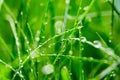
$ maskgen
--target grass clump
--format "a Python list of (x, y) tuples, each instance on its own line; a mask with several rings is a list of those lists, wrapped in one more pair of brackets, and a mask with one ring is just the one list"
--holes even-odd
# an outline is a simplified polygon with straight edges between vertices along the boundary
[(13, 0), (9, 1), (5, 0), (0, 0), (0, 58), (0, 80), (118, 80), (120, 79), (119, 75), (120, 71), (120, 59), (119, 55), (120, 55), (119, 28), (120, 22), (119, 24), (120, 19), (119, 10), (119, 0), (109, 0), (105, 1), (101, 0), (16, 0), (18, 1)]

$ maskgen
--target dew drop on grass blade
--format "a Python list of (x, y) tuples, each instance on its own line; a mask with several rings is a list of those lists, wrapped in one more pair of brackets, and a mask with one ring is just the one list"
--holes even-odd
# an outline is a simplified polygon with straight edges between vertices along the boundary
[(70, 74), (67, 67), (66, 66), (63, 66), (62, 70), (61, 68), (61, 72), (62, 80), (70, 80)]

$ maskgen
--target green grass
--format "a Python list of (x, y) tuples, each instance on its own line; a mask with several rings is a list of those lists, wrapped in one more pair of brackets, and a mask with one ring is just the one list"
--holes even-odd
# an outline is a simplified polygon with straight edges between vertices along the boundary
[(120, 26), (119, 28), (120, 22), (120, 11), (119, 0), (105, 0), (107, 1), (101, 0), (16, 0), (0, 0), (0, 80), (119, 80), (120, 68), (119, 69), (120, 63), (120, 42), (119, 34)]

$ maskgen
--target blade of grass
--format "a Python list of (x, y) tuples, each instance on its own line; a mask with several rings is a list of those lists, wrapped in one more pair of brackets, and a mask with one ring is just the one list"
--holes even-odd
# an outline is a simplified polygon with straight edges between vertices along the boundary
[(49, 39), (45, 41), (45, 42), (41, 44), (36, 48), (32, 51), (31, 52), (29, 56), (24, 60), (22, 64), (25, 64), (28, 59), (34, 54), (37, 54), (35, 53), (36, 51), (37, 50), (43, 46), (50, 41), (53, 40), (58, 37), (63, 35), (64, 34), (69, 33), (77, 29), (80, 29), (82, 27), (80, 26), (81, 27), (76, 27), (69, 30), (61, 33), (57, 35), (56, 35)]
[(30, 23), (27, 23), (28, 31), (29, 31), (31, 36), (30, 36), (32, 40), (33, 43), (34, 41), (34, 39), (32, 30), (29, 24)]
[(62, 80), (70, 80), (70, 75), (67, 67), (65, 65), (61, 70), (61, 72)]
[(104, 40), (98, 32), (96, 32), (96, 33), (100, 39), (104, 47), (108, 48), (108, 46)]
[[(64, 19), (62, 27), (62, 31), (60, 32), (64, 32), (66, 29), (66, 25), (68, 13), (70, 0), (65, 0), (66, 6), (64, 15)], [(57, 43), (55, 46), (55, 52), (58, 52), (59, 54), (59, 51), (63, 45), (62, 43)], [(55, 40), (57, 41), (62, 39), (63, 38), (64, 38), (64, 35), (62, 35), (62, 37), (59, 37)], [(60, 25), (56, 26), (57, 27)]]
[(81, 21), (77, 23), (79, 23), (83, 20), (89, 11), (92, 7), (94, 3), (96, 0), (92, 0), (88, 7), (88, 9), (84, 12), (79, 21)]
[(40, 29), (40, 43), (43, 43), (44, 39), (43, 41), (44, 37), (45, 27), (47, 23), (48, 16), (48, 12), (50, 0), (48, 0), (47, 3), (47, 4), (45, 8), (44, 14), (42, 18), (42, 22), (40, 26), (41, 26)]
[[(19, 62), (19, 68), (21, 68), (22, 62), (20, 49), (20, 45), (19, 38), (18, 38), (16, 30), (14, 21), (10, 15), (6, 15), (6, 18), (10, 24), (10, 26), (12, 30), (15, 40), (16, 46), (17, 46), (17, 50)], [(22, 76), (22, 71), (20, 69), (20, 73)]]
[[(81, 60), (86, 62), (97, 63), (106, 64), (110, 64), (114, 62), (115, 61), (110, 61), (103, 59), (102, 60), (91, 58), (93, 57), (80, 57), (82, 58), (74, 56), (66, 55), (61, 54), (61, 55), (58, 56), (60, 57), (64, 57), (68, 59), (74, 59)], [(40, 56), (45, 57), (57, 57), (58, 55), (57, 56), (55, 52), (54, 54), (40, 54)]]
[(19, 64), (21, 64), (22, 58), (21, 60), (20, 51), (20, 45), (19, 38), (18, 38), (16, 30), (14, 21), (10, 15), (6, 15), (6, 18), (10, 24), (10, 26), (12, 30), (16, 43), (17, 49), (19, 60)]
[(70, 0), (65, 0), (66, 4), (66, 7), (64, 17), (64, 21), (62, 29), (62, 32), (64, 32), (66, 28), (66, 25), (68, 13)]
[(13, 67), (2, 60), (0, 58), (0, 63), (4, 64), (4, 65), (13, 71), (16, 72), (16, 71)]
[(3, 6), (9, 15), (11, 15), (11, 17), (14, 18), (12, 19), (16, 21), (15, 17), (13, 13), (10, 9), (4, 1)]
[(6, 67), (10, 69), (14, 72), (19, 75), (19, 78), (20, 76), (22, 80), (23, 79), (24, 80), (24, 79), (23, 75), (18, 72), (17, 73), (17, 69), (16, 71), (13, 67), (2, 60), (0, 58), (0, 63), (4, 64)]
[[(82, 34), (81, 33), (81, 29), (77, 30), (74, 30), (76, 31), (72, 33), (79, 33), (74, 36), (80, 39), (79, 42), (77, 40), (75, 44), (77, 47), (76, 47), (78, 51), (75, 51), (75, 52), (77, 55), (78, 56), (81, 58), (82, 56), (82, 45), (81, 40)], [(84, 75), (83, 64), (81, 60), (79, 61), (74, 60), (75, 65), (77, 61), (78, 65), (75, 66), (79, 66), (78, 69), (78, 75), (77, 73), (78, 77), (77, 75), (78, 79), (79, 80), (84, 80)], [(79, 16), (82, 4), (82, 0), (81, 0), (79, 6), (77, 13), (76, 19), (75, 20), (74, 27), (78, 27), (79, 26), (78, 21), (78, 16)], [(73, 65), (74, 65), (74, 64), (73, 63)]]
[(51, 36), (54, 36), (55, 34), (55, 27), (54, 29), (55, 20), (51, 18), (54, 18), (55, 16), (54, 6), (52, 1), (50, 1), (49, 4), (50, 17), (50, 28)]
[(98, 75), (93, 79), (102, 79), (104, 77), (117, 67), (118, 63), (114, 62), (116, 63), (114, 63), (110, 66), (104, 70)]
[[(21, 57), (20, 53), (21, 55), (20, 50), (20, 45), (19, 38), (18, 38), (15, 26), (15, 21), (17, 21), (14, 15), (14, 14), (6, 4), (5, 1), (3, 5), (3, 6), (7, 12), (6, 16), (5, 14), (6, 19), (9, 23), (13, 33), (15, 39), (16, 47), (17, 45), (17, 50), (19, 61), (19, 68), (21, 68), (22, 64), (21, 66), (22, 61)], [(19, 74), (21, 79), (24, 79), (24, 75), (23, 77), (22, 72), (20, 69), (20, 71), (15, 73), (15, 74)]]
[(2, 6), (2, 5), (4, 1), (5, 0), (0, 0), (0, 11)]
[[(58, 54), (58, 57), (57, 55), (54, 61), (53, 60), (53, 65), (56, 63), (59, 58), (59, 55), (63, 54), (64, 50), (65, 50), (66, 44), (64, 44)], [(66, 43), (66, 42), (65, 41), (65, 43)]]
[(108, 2), (112, 7), (112, 8), (120, 17), (120, 12), (116, 9), (115, 5), (109, 0), (108, 1)]
[(1, 36), (0, 37), (0, 41), (3, 45), (13, 60), (15, 58), (13, 54), (10, 50), (5, 42)]

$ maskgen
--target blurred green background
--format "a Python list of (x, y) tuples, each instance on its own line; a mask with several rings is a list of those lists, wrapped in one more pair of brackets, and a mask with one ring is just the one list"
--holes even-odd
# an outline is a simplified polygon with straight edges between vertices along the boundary
[[(59, 35), (58, 29), (60, 29), (60, 34), (61, 32), (62, 26), (64, 23), (65, 17), (65, 13), (67, 6), (68, 5), (64, 2), (68, 0), (0, 0), (0, 60), (2, 60), (0, 64), (0, 80), (19, 80), (21, 79), (19, 75), (13, 75), (16, 73), (10, 69), (6, 67), (6, 64), (8, 64), (12, 66), (13, 68), (17, 70), (20, 66), (19, 65), (19, 60), (16, 42), (15, 38), (14, 33), (11, 28), (12, 22), (13, 19), (13, 25), (15, 25), (15, 28), (17, 36), (19, 40), (20, 46), (20, 51), (22, 60), (24, 61), (29, 54), (32, 53), (30, 51), (34, 50), (38, 45), (43, 43), (54, 36), (58, 34)], [(77, 16), (79, 22), (80, 22), (83, 27), (81, 30), (82, 36), (84, 36), (88, 41), (92, 42), (96, 40), (99, 40), (105, 48), (106, 47), (105, 45), (113, 50), (118, 57), (120, 54), (120, 4), (120, 0), (95, 0), (95, 1), (89, 11), (81, 21), (81, 17), (88, 8), (92, 0), (82, 0), (81, 7), (78, 17), (77, 14), (81, 0), (70, 0), (70, 2), (68, 6), (68, 10), (66, 18), (66, 22), (65, 31), (69, 30), (75, 27), (74, 25)], [(39, 55), (35, 55), (35, 58), (31, 58), (24, 64), (22, 69), (21, 70), (25, 80), (76, 80), (80, 80), (79, 76), (80, 76), (79, 72), (77, 68), (79, 68), (79, 61), (75, 61), (74, 59), (63, 57), (59, 57), (60, 60), (56, 61), (57, 62), (53, 65), (55, 69), (54, 73), (51, 74), (46, 76), (41, 71), (42, 67), (47, 64), (51, 64), (55, 61), (56, 57), (52, 57), (46, 56), (45, 57), (39, 56), (40, 53), (47, 54), (59, 54), (68, 55), (72, 50), (72, 56), (80, 57), (76, 54), (77, 50), (79, 53), (79, 48), (75, 43), (74, 41), (68, 41), (58, 42), (56, 41), (61, 41), (61, 36), (56, 39), (54, 39), (49, 42), (35, 52)], [(91, 57), (94, 59), (110, 61), (114, 59), (109, 59), (109, 56), (106, 57), (103, 51), (97, 49), (90, 45), (86, 43), (81, 43), (84, 50), (82, 50), (82, 57), (84, 57), (88, 58), (88, 61), (86, 60), (83, 61), (84, 78), (83, 80), (88, 80), (95, 77), (97, 75), (106, 68), (110, 66), (110, 65), (102, 63), (98, 63), (90, 62), (89, 59)], [(115, 68), (113, 72), (118, 76), (112, 77), (107, 78), (111, 73), (111, 72), (105, 76), (107, 77), (101, 78), (104, 80), (120, 80), (119, 76), (120, 70), (119, 66)], [(62, 70), (64, 66), (67, 66), (68, 72), (67, 70), (65, 74), (69, 73), (67, 74), (69, 75), (62, 75), (64, 74), (64, 70)], [(69, 33), (65, 35), (65, 39), (69, 38), (70, 33)], [(48, 48), (50, 44), (56, 44), (50, 48)], [(10, 21), (9, 21), (7, 16), (11, 17)], [(26, 40), (29, 41), (29, 44), (26, 43)], [(63, 78), (66, 77), (70, 76), (70, 79), (68, 78)], [(68, 74), (71, 73), (72, 75)], [(7, 63), (5, 64), (3, 62)]]

